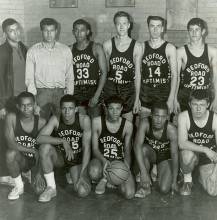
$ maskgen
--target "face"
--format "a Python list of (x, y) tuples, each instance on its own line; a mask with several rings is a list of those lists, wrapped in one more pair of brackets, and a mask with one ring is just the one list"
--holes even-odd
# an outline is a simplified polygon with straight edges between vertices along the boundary
[(195, 42), (201, 40), (199, 39), (203, 39), (202, 38), (205, 33), (205, 30), (202, 30), (201, 27), (200, 27), (197, 25), (190, 25), (189, 28), (188, 33), (189, 31), (189, 36), (191, 41)]
[(202, 100), (192, 99), (189, 105), (190, 105), (191, 111), (192, 111), (192, 115), (196, 118), (202, 118), (206, 113), (207, 109), (209, 105), (209, 104), (206, 99)]
[(164, 30), (164, 28), (161, 21), (159, 20), (150, 20), (149, 27), (148, 25), (150, 35), (152, 39), (156, 39), (161, 38), (161, 36)]
[(110, 120), (114, 121), (118, 120), (121, 114), (123, 108), (121, 104), (117, 103), (110, 103), (107, 108), (107, 115)]
[(61, 112), (62, 116), (65, 121), (69, 121), (73, 119), (75, 115), (77, 109), (76, 108), (75, 103), (71, 102), (63, 102), (61, 108)]
[(45, 25), (43, 26), (42, 35), (43, 41), (49, 43), (53, 43), (55, 41), (57, 33), (57, 30), (55, 29), (55, 25)]
[(82, 24), (78, 24), (74, 27), (73, 32), (73, 33), (75, 37), (77, 42), (81, 42), (87, 40), (89, 34), (89, 30), (87, 29), (86, 25)]
[(7, 39), (15, 43), (19, 42), (21, 40), (21, 36), (20, 25), (18, 23), (14, 23), (16, 24), (11, 25), (6, 28), (5, 32)]
[(26, 118), (32, 117), (34, 112), (34, 100), (32, 98), (28, 97), (24, 98), (23, 97), (20, 101), (19, 106), (18, 104), (18, 108), (22, 115)]
[(163, 129), (163, 128), (168, 116), (167, 111), (168, 110), (155, 108), (152, 114), (152, 122), (153, 128), (158, 129)]
[(130, 27), (130, 23), (127, 17), (117, 17), (115, 20), (115, 25), (117, 32), (119, 36), (123, 36), (128, 35), (128, 31)]

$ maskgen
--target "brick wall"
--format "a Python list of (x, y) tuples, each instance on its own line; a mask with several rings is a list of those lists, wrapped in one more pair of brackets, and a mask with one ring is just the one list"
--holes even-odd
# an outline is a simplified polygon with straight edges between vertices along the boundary
[[(105, 0), (78, 0), (78, 8), (57, 8), (59, 9), (49, 8), (49, 0), (1, 0), (0, 9), (0, 23), (6, 18), (10, 16), (15, 18), (20, 21), (25, 28), (25, 34), (24, 32), (25, 41), (29, 46), (41, 40), (41, 35), (39, 27), (39, 21), (44, 17), (52, 17), (58, 20), (61, 24), (61, 28), (60, 41), (64, 43), (69, 44), (74, 41), (71, 30), (73, 21), (79, 18), (84, 17), (88, 19), (92, 25), (94, 33), (94, 37), (96, 41), (101, 42), (111, 37), (114, 33), (114, 29), (112, 20), (115, 12), (119, 10), (124, 10), (128, 12), (133, 16), (135, 24), (132, 36), (141, 41), (142, 41), (148, 38), (146, 19), (148, 15), (159, 15), (165, 17), (166, 4), (166, 0), (135, 0), (136, 4), (136, 8), (105, 8)], [(207, 21), (209, 29), (209, 36), (208, 34), (207, 42), (217, 46), (217, 0), (198, 0), (198, 16)], [(188, 40), (186, 31), (168, 31), (166, 37), (170, 41), (179, 46), (184, 44)], [(0, 39), (2, 42), (2, 35), (0, 30), (1, 37)]]

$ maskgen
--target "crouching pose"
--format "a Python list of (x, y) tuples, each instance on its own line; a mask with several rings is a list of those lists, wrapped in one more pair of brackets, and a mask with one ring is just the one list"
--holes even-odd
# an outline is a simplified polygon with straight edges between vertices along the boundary
[(166, 104), (161, 102), (153, 104), (151, 112), (151, 116), (148, 118), (143, 118), (140, 122), (136, 136), (134, 146), (135, 154), (140, 171), (140, 184), (136, 193), (135, 197), (143, 198), (151, 193), (151, 187), (152, 182), (149, 173), (150, 169), (153, 164), (157, 164), (157, 175), (158, 185), (161, 192), (167, 193), (171, 190), (177, 190), (177, 184), (178, 162), (178, 153), (177, 132), (176, 128), (167, 120), (168, 116), (168, 108)]
[(88, 195), (91, 191), (91, 187), (89, 179), (87, 173), (87, 167), (89, 162), (90, 156), (91, 125), (90, 120), (88, 116), (83, 116), (78, 114), (75, 100), (73, 96), (69, 95), (66, 95), (61, 98), (60, 102), (61, 114), (60, 119), (53, 115), (50, 119), (48, 123), (41, 131), (37, 141), (41, 144), (40, 149), (40, 156), (42, 167), (47, 185), (46, 189), (39, 197), (39, 202), (47, 202), (56, 196), (56, 187), (54, 175), (54, 167), (64, 167), (68, 168), (74, 186), (74, 190), (77, 192), (80, 197), (84, 197)]
[(179, 144), (181, 151), (181, 167), (184, 174), (184, 183), (180, 191), (180, 195), (190, 195), (192, 190), (192, 171), (195, 169), (196, 165), (199, 165), (199, 180), (205, 190), (212, 196), (217, 195), (217, 150), (216, 146), (217, 128), (217, 115), (208, 109), (210, 103), (209, 98), (209, 93), (205, 91), (201, 90), (194, 90), (190, 96), (189, 101), (190, 110), (185, 111), (181, 113), (178, 118), (178, 136)]
[(24, 182), (23, 184), (21, 173), (31, 170), (34, 178), (31, 179), (37, 184), (38, 190), (40, 187), (44, 188), (44, 182), (40, 172), (39, 165), (39, 156), (38, 152), (36, 139), (38, 135), (39, 131), (45, 124), (45, 120), (38, 116), (34, 115), (34, 109), (35, 101), (34, 97), (31, 93), (27, 92), (23, 92), (18, 95), (17, 100), (17, 105), (18, 113), (9, 113), (6, 118), (5, 133), (6, 138), (8, 147), (6, 154), (6, 158), (8, 170), (14, 181), (15, 185), (11, 192), (7, 195), (9, 200), (14, 200), (18, 199), (20, 195), (24, 193)]
[[(89, 172), (91, 179), (96, 181), (100, 179), (96, 187), (95, 193), (100, 194), (104, 194), (107, 182), (107, 178), (105, 174), (106, 168), (110, 166), (110, 162), (114, 160), (118, 160), (123, 161), (129, 168), (131, 161), (131, 140), (133, 128), (132, 124), (127, 120), (121, 117), (121, 113), (123, 108), (123, 102), (121, 98), (113, 96), (106, 100), (106, 116), (99, 117), (93, 118), (92, 129), (93, 134), (92, 139), (93, 149), (93, 153), (95, 157), (90, 163)], [(134, 197), (135, 190), (135, 186), (134, 179), (130, 172), (128, 179), (121, 184), (120, 187), (121, 192), (125, 197), (129, 199)]]

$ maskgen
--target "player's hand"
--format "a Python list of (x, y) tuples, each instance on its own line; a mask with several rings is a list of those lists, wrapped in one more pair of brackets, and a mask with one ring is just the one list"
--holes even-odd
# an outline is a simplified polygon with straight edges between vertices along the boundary
[(206, 148), (206, 152), (205, 153), (208, 158), (214, 163), (217, 163), (217, 153), (214, 151), (208, 148)]
[(178, 189), (178, 185), (176, 181), (175, 180), (172, 184), (171, 189), (171, 193), (173, 196), (175, 192), (178, 192), (179, 188)]
[(133, 114), (136, 114), (141, 111), (141, 104), (140, 100), (136, 101), (135, 102), (133, 108)]
[(171, 114), (174, 110), (174, 105), (173, 107), (174, 103), (172, 98), (169, 98), (167, 101), (168, 111), (169, 109), (169, 114)]
[(35, 115), (39, 115), (40, 117), (40, 113), (41, 109), (40, 106), (39, 106), (36, 104), (35, 103), (34, 109), (34, 113)]
[(213, 112), (217, 113), (217, 100), (213, 100), (213, 101), (210, 106), (210, 110), (215, 111)]
[(69, 160), (70, 161), (74, 159), (74, 155), (70, 145), (66, 140), (63, 140), (63, 148), (64, 148), (67, 160)]
[(4, 108), (3, 107), (0, 111), (0, 119), (4, 119), (6, 115), (6, 109)]
[(177, 99), (174, 99), (173, 106), (173, 111), (176, 115), (177, 114), (181, 112), (180, 105)]
[(99, 96), (95, 95), (89, 100), (89, 102), (88, 106), (91, 107), (93, 107), (97, 105), (99, 100)]

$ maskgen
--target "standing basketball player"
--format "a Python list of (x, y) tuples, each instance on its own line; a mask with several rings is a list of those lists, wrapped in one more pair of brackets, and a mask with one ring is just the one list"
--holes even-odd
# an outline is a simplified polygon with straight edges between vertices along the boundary
[[(87, 176), (87, 171), (86, 169), (89, 162), (90, 156), (91, 127), (90, 118), (86, 115), (80, 115), (77, 113), (77, 109), (74, 97), (71, 95), (66, 95), (61, 98), (60, 102), (61, 114), (60, 119), (53, 115), (50, 119), (47, 125), (41, 131), (37, 140), (41, 144), (40, 149), (40, 155), (42, 167), (47, 185), (47, 187), (44, 192), (40, 195), (39, 200), (41, 202), (47, 202), (56, 196), (56, 185), (54, 177), (54, 167), (64, 167), (68, 168), (74, 185), (74, 189), (78, 194), (79, 196), (84, 197), (88, 195), (91, 190), (91, 186)], [(53, 137), (49, 135), (54, 134)]]
[(192, 187), (192, 177), (191, 172), (195, 169), (196, 165), (199, 165), (199, 179), (203, 187), (210, 195), (214, 195), (212, 190), (217, 191), (217, 152), (216, 144), (217, 132), (217, 115), (208, 109), (210, 103), (209, 100), (209, 93), (202, 90), (194, 90), (190, 96), (189, 101), (190, 110), (187, 110), (179, 114), (178, 119), (178, 140), (181, 151), (181, 167), (184, 174), (184, 183), (180, 191), (180, 195), (190, 195)]
[(92, 33), (90, 24), (86, 21), (82, 19), (77, 19), (73, 24), (73, 33), (76, 39), (76, 43), (72, 45), (73, 62), (74, 68), (75, 86), (74, 91), (74, 95), (76, 99), (79, 103), (77, 103), (79, 107), (79, 112), (86, 114), (86, 110), (89, 109), (89, 115), (93, 117), (99, 115), (100, 111), (100, 103), (99, 99), (106, 80), (107, 72), (107, 67), (105, 55), (103, 49), (101, 45), (90, 40)]
[(142, 70), (141, 76), (142, 74), (140, 98), (142, 107), (141, 110), (141, 117), (147, 117), (150, 113), (153, 102), (166, 102), (170, 113), (177, 110), (177, 106), (175, 100), (175, 93), (177, 82), (176, 50), (175, 46), (168, 42), (163, 39), (164, 34), (166, 25), (166, 20), (161, 17), (157, 16), (149, 16), (147, 19), (148, 27), (150, 36), (149, 40), (144, 42), (143, 47)]
[(140, 187), (138, 187), (138, 190), (134, 196), (142, 198), (151, 193), (151, 180), (149, 174), (150, 168), (153, 164), (157, 163), (157, 173), (158, 185), (162, 193), (167, 193), (171, 190), (177, 190), (178, 159), (178, 151), (177, 130), (175, 126), (168, 121), (168, 107), (166, 103), (158, 103), (154, 103), (152, 106), (151, 116), (148, 118), (143, 118), (140, 122), (137, 132), (135, 140), (135, 154), (140, 171)]
[[(188, 102), (189, 96), (191, 91), (196, 90), (209, 90), (209, 95), (213, 100), (211, 104), (210, 109), (217, 111), (217, 53), (216, 48), (213, 47), (204, 43), (205, 37), (207, 33), (205, 23), (206, 22), (199, 18), (193, 18), (188, 22), (187, 26), (190, 42), (177, 50), (178, 74), (179, 74), (178, 81), (180, 85), (177, 86), (178, 98), (179, 103), (181, 111), (188, 110)], [(212, 92), (212, 86), (214, 90), (214, 94)]]
[[(106, 116), (97, 117), (93, 119), (92, 127), (93, 137), (92, 135), (93, 152), (95, 159), (92, 160), (90, 164), (89, 171), (91, 179), (96, 181), (100, 178), (102, 178), (96, 187), (95, 193), (99, 194), (103, 194), (107, 183), (107, 179), (103, 171), (105, 171), (107, 166), (109, 166), (111, 161), (115, 160), (119, 160), (123, 161), (129, 168), (131, 163), (131, 140), (133, 128), (132, 123), (120, 116), (123, 108), (123, 100), (117, 96), (113, 96), (106, 100), (106, 109), (107, 113)], [(130, 174), (128, 180), (123, 183), (120, 187), (120, 189), (124, 196), (129, 199), (134, 197), (135, 189), (135, 185), (134, 180), (132, 174)]]
[(140, 70), (142, 50), (141, 49), (141, 45), (133, 39), (129, 37), (128, 33), (131, 27), (132, 23), (131, 18), (129, 14), (123, 11), (118, 11), (114, 16), (114, 23), (117, 31), (117, 35), (103, 44), (104, 49), (106, 56), (109, 69), (107, 80), (104, 89), (104, 96), (105, 100), (109, 97), (115, 95), (122, 97), (124, 101), (123, 117), (127, 118), (128, 120), (132, 121), (133, 117), (133, 113), (137, 113), (140, 109), (140, 105), (139, 96), (141, 80)]
[(38, 178), (40, 185), (41, 173), (40, 175), (38, 152), (36, 139), (39, 131), (45, 124), (45, 120), (39, 117), (34, 115), (34, 111), (35, 99), (31, 93), (27, 92), (21, 92), (17, 98), (18, 102), (17, 107), (19, 111), (18, 114), (13, 113), (9, 113), (6, 118), (5, 137), (6, 135), (7, 144), (9, 148), (7, 151), (6, 156), (7, 166), (10, 174), (14, 180), (15, 186), (9, 194), (8, 197), (9, 200), (14, 200), (18, 199), (20, 195), (24, 193), (24, 185), (22, 180), (21, 173), (23, 171), (25, 172), (31, 169), (36, 173), (36, 179)]

